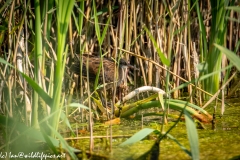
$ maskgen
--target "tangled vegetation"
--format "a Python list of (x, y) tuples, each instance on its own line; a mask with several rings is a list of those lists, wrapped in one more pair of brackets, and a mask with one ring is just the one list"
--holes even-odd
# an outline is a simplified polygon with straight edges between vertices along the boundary
[[(214, 123), (212, 115), (205, 110), (208, 105), (215, 100), (222, 103), (221, 113), (224, 114), (225, 97), (239, 97), (239, 72), (240, 68), (239, 49), (239, 14), (240, 10), (238, 1), (211, 0), (197, 1), (121, 1), (73, 1), (50, 0), (44, 1), (36, 0), (32, 1), (22, 0), (0, 0), (0, 51), (1, 55), (0, 62), (1, 79), (0, 92), (0, 126), (1, 130), (0, 139), (0, 151), (21, 151), (23, 147), (16, 147), (17, 143), (27, 141), (26, 146), (38, 146), (34, 148), (25, 147), (24, 152), (41, 151), (57, 154), (67, 152), (74, 160), (80, 152), (82, 157), (93, 155), (94, 144), (93, 135), (94, 130), (93, 123), (101, 120), (106, 121), (105, 125), (120, 124), (120, 118), (139, 118), (139, 111), (146, 110), (140, 117), (156, 116), (160, 119), (161, 129), (144, 128), (131, 138), (119, 145), (119, 147), (139, 141), (151, 133), (155, 133), (156, 139), (145, 157), (149, 155), (159, 156), (159, 142), (166, 136), (174, 140), (168, 133), (184, 118), (191, 150), (181, 147), (192, 159), (199, 159), (198, 136), (194, 119), (207, 123)], [(116, 82), (108, 94), (105, 86), (104, 77), (99, 84), (99, 74), (104, 74), (104, 65), (99, 65), (98, 73), (94, 82), (89, 82), (89, 75), (85, 76), (81, 74), (77, 76), (70, 70), (72, 64), (84, 54), (98, 56), (102, 60), (108, 57), (118, 68), (120, 59), (124, 59), (132, 66), (126, 79), (129, 83), (123, 90), (122, 98), (115, 101), (118, 91)], [(74, 130), (70, 120), (77, 114), (77, 122), (85, 125), (90, 134), (88, 151), (69, 144), (60, 132), (64, 130), (69, 130), (72, 137), (76, 138), (80, 127)], [(174, 124), (168, 129), (164, 131), (164, 126), (168, 123), (169, 117), (174, 119)], [(172, 115), (170, 111), (179, 111), (177, 115)], [(37, 145), (41, 141), (45, 146)], [(83, 66), (79, 66), (80, 74)], [(119, 75), (112, 72), (112, 76)]]

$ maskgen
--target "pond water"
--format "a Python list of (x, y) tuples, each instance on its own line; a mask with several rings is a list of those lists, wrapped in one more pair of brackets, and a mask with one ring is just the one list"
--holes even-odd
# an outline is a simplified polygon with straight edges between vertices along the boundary
[[(214, 131), (212, 128), (212, 124), (203, 124), (205, 129), (198, 129), (199, 142), (200, 154), (200, 159), (205, 160), (215, 160), (240, 159), (240, 104), (236, 98), (235, 103), (230, 103), (235, 106), (233, 107), (226, 106), (226, 110), (223, 116), (220, 116), (220, 106), (216, 111), (216, 127)], [(110, 152), (110, 145), (108, 140), (100, 139), (95, 139), (95, 146), (94, 153), (106, 156), (106, 158), (102, 159), (108, 159), (107, 157), (111, 157), (110, 159), (124, 160), (127, 159), (139, 159), (138, 157), (150, 149), (154, 142), (149, 136), (147, 139), (131, 146), (121, 147), (117, 146), (122, 142), (127, 139), (126, 135), (132, 135), (141, 129), (141, 122), (132, 120), (121, 120), (121, 125), (116, 125), (112, 126), (112, 131), (113, 135), (120, 135), (118, 138), (118, 136), (112, 140), (112, 152)], [(184, 160), (191, 159), (175, 142), (165, 137), (160, 143), (160, 155), (159, 159), (168, 160)], [(190, 151), (190, 146), (187, 137), (185, 122), (178, 122), (177, 126), (169, 133)], [(100, 135), (105, 136), (110, 134), (110, 130), (109, 127), (104, 127), (95, 123), (94, 128), (94, 135)], [(160, 120), (144, 122), (144, 128), (160, 129)], [(82, 149), (82, 148), (77, 146), (85, 146), (84, 148), (88, 151), (89, 142), (86, 138), (77, 142), (73, 146), (77, 148)], [(171, 126), (176, 122), (169, 122), (165, 129), (165, 131)], [(208, 107), (207, 109), (209, 113), (213, 113), (213, 107)], [(123, 138), (119, 138), (122, 134)], [(97, 157), (92, 159), (98, 159)]]
[[(220, 108), (217, 108), (216, 119), (216, 129), (212, 131), (212, 124), (203, 124), (207, 129), (198, 129), (200, 154), (200, 159), (205, 160), (215, 160), (240, 159), (240, 108), (239, 99), (234, 99), (235, 103), (231, 103), (235, 107), (226, 107), (226, 110), (223, 116), (220, 116)], [(178, 145), (174, 142), (170, 140), (164, 139), (161, 143), (161, 150), (160, 159), (177, 159), (181, 160), (190, 159), (190, 157), (182, 151)], [(189, 149), (190, 149), (187, 139), (186, 129), (184, 124), (180, 123), (177, 127), (172, 130), (170, 134), (172, 135)], [(213, 109), (208, 109), (209, 113), (213, 113)]]

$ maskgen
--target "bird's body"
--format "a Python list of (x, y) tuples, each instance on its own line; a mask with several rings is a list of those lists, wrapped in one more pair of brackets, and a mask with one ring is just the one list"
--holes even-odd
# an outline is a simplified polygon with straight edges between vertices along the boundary
[[(120, 58), (119, 65), (117, 65), (117, 64), (114, 60), (106, 58), (102, 58), (102, 67), (100, 71), (99, 78), (99, 83), (102, 84), (103, 84), (103, 74), (104, 76), (104, 80), (107, 85), (106, 86), (107, 89), (112, 88), (114, 80), (116, 81), (114, 82), (117, 82), (117, 86), (125, 85), (126, 84), (128, 69), (130, 66), (125, 60), (121, 59)], [(94, 83), (98, 72), (99, 72), (99, 68), (101, 63), (101, 58), (96, 56), (90, 55), (84, 55), (86, 54), (82, 55), (82, 60), (80, 57), (80, 60), (75, 62), (71, 67), (70, 70), (74, 72), (75, 74), (80, 75), (80, 62), (82, 62), (82, 75), (86, 77), (87, 77), (87, 67), (88, 69), (89, 77), (89, 81), (92, 83)], [(88, 68), (87, 65), (87, 58), (88, 60)], [(117, 66), (117, 70), (116, 71), (115, 66)], [(114, 78), (115, 74), (116, 75), (115, 79)]]

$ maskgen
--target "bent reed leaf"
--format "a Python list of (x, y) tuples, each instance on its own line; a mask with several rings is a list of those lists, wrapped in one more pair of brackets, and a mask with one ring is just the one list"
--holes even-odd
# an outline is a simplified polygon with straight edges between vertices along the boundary
[(145, 128), (140, 131), (136, 133), (131, 137), (124, 142), (120, 144), (120, 146), (129, 145), (137, 142), (141, 140), (150, 134), (154, 131), (155, 131), (154, 129), (146, 128)]

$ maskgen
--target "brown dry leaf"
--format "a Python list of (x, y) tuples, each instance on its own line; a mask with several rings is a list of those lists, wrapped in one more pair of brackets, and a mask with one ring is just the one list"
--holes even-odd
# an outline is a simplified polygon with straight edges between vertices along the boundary
[(116, 124), (120, 124), (120, 118), (116, 118), (105, 122), (106, 126), (107, 125), (113, 124), (111, 125)]

